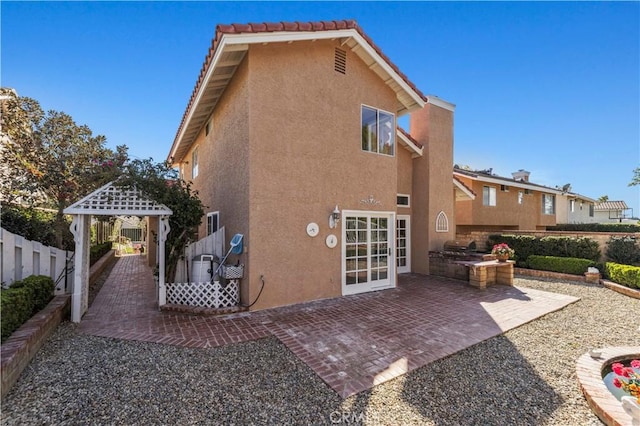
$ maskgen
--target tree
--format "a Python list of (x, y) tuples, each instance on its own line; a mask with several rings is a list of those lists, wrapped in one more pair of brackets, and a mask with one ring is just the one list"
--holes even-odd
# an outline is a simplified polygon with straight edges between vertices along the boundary
[(628, 186), (633, 186), (640, 185), (640, 166), (636, 168), (635, 168), (633, 172), (633, 176), (631, 181)]
[(7, 109), (7, 121), (3, 120), (3, 143), (2, 153), (13, 188), (3, 188), (3, 198), (11, 199), (25, 203), (42, 205), (56, 210), (56, 239), (58, 247), (62, 246), (63, 236), (68, 230), (68, 223), (64, 220), (63, 210), (74, 202), (120, 175), (122, 168), (128, 159), (126, 146), (118, 146), (115, 152), (105, 146), (106, 138), (100, 135), (95, 136), (87, 125), (77, 125), (70, 115), (65, 113), (51, 110), (44, 114), (36, 100), (18, 97), (13, 90), (4, 89), (3, 93), (8, 99), (3, 100), (3, 109)]
[(144, 160), (132, 160), (126, 165), (123, 176), (114, 184), (122, 188), (139, 190), (143, 195), (156, 202), (163, 204), (171, 209), (173, 213), (169, 218), (169, 225), (171, 229), (167, 237), (165, 254), (166, 282), (172, 282), (175, 276), (176, 268), (179, 259), (182, 255), (185, 247), (196, 239), (197, 228), (204, 214), (204, 208), (196, 192), (192, 190), (190, 184), (180, 178), (177, 170), (172, 168), (169, 162), (157, 163), (150, 159)]
[(603, 203), (608, 201), (609, 199), (608, 195), (605, 195), (601, 196), (597, 199), (598, 203)]

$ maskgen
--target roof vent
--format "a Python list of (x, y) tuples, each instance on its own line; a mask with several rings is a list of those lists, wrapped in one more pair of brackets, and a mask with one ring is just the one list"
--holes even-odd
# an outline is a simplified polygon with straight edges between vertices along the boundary
[(346, 51), (343, 50), (339, 48), (335, 48), (335, 53), (334, 70), (342, 74), (346, 74)]

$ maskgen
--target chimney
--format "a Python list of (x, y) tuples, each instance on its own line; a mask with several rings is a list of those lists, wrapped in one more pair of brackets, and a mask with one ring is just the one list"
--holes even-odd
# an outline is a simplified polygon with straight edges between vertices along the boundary
[(516, 172), (512, 172), (513, 179), (518, 181), (529, 182), (529, 180), (530, 172), (523, 169), (520, 169)]

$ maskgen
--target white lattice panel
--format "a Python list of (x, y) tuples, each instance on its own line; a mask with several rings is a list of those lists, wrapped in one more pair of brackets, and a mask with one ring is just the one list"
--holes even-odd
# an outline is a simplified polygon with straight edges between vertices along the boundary
[(72, 214), (104, 214), (158, 215), (171, 214), (171, 210), (163, 205), (147, 199), (138, 191), (134, 190), (128, 190), (116, 187), (113, 183), (110, 183), (97, 190), (65, 209), (65, 213)]
[(230, 280), (224, 288), (218, 281), (201, 283), (170, 283), (166, 284), (167, 292), (167, 303), (197, 307), (216, 308), (234, 307), (239, 305), (239, 280)]

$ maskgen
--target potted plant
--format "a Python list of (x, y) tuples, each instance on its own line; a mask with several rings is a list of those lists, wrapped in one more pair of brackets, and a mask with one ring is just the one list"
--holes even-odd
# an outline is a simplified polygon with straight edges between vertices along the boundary
[(492, 252), (491, 253), (495, 255), (499, 262), (506, 262), (508, 259), (513, 257), (515, 252), (505, 243), (501, 243), (493, 246)]

